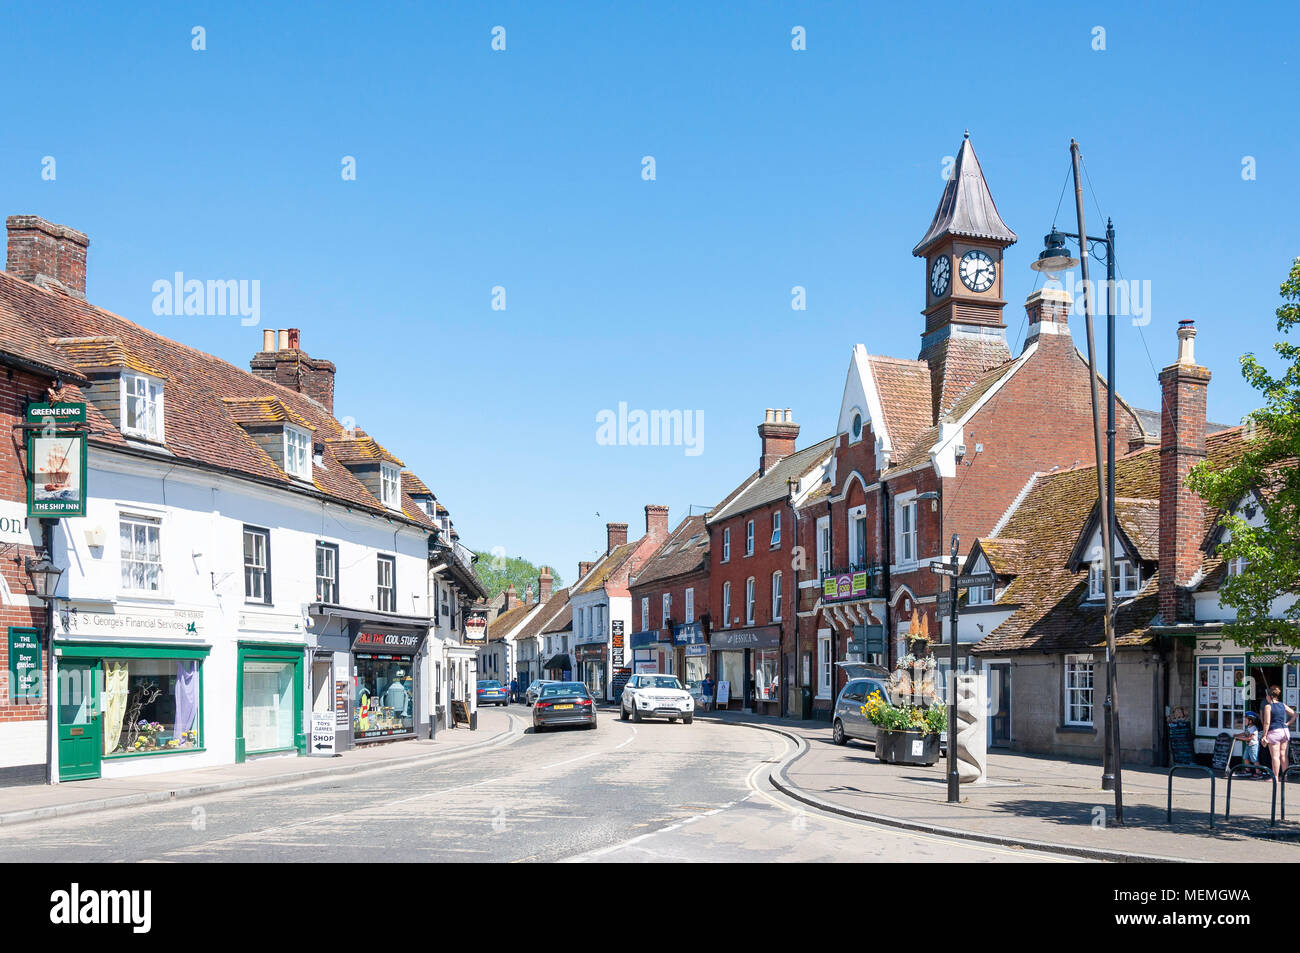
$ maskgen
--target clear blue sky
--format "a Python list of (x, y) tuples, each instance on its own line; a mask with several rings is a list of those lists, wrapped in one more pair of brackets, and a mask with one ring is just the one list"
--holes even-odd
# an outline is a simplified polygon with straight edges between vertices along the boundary
[[(644, 503), (668, 503), (674, 525), (692, 504), (712, 504), (756, 465), (763, 408), (792, 407), (805, 444), (832, 433), (851, 346), (908, 358), (918, 353), (924, 274), (910, 250), (927, 227), (942, 189), (941, 166), (968, 128), (1002, 215), (1022, 240), (1007, 252), (1007, 318), (1014, 351), (1024, 334), (1021, 303), (1039, 277), (1028, 269), (1058, 206), (1071, 136), (1079, 138), (1102, 212), (1115, 218), (1123, 276), (1152, 282), (1152, 320), (1143, 337), (1123, 321), (1118, 339), (1120, 392), (1141, 407), (1159, 406), (1154, 371), (1174, 358), (1176, 321), (1198, 320), (1198, 357), (1212, 368), (1211, 418), (1234, 423), (1255, 404), (1237, 369), (1240, 352), (1270, 348), (1278, 286), (1300, 248), (1300, 130), (1296, 117), (1298, 5), (1169, 4), (1161, 10), (1095, 4), (934, 5), (657, 3), (651, 4), (214, 4), (109, 10), (97, 6), (9, 7), (1, 40), (7, 142), (0, 154), (1, 212), (38, 214), (89, 233), (91, 301), (244, 366), (262, 335), (230, 318), (154, 317), (151, 284), (169, 276), (260, 279), (262, 327), (301, 327), (306, 351), (338, 363), (336, 408), (393, 449), (449, 506), (466, 543), (552, 563), (571, 581), (577, 561), (603, 548), (606, 520), (640, 528)], [(704, 411), (704, 450), (597, 446), (595, 415), (619, 405)], [(807, 287), (807, 311), (791, 310), (791, 286)], [(791, 51), (793, 26), (806, 27), (807, 51)], [(356, 181), (340, 178), (342, 156), (356, 156)], [(206, 51), (191, 50), (192, 26), (206, 28)], [(495, 25), (506, 27), (506, 52), (490, 49)], [(655, 156), (657, 180), (642, 180), (642, 156)], [(1256, 157), (1257, 179), (1242, 180), (1242, 157)], [(496, 285), (506, 288), (507, 311), (490, 309)], [(42, 180), (42, 157), (55, 157), (57, 179)], [(1093, 51), (1093, 26), (1106, 28), (1106, 51)], [(1089, 194), (1089, 231), (1102, 226)], [(1068, 193), (1059, 220), (1072, 225)]]

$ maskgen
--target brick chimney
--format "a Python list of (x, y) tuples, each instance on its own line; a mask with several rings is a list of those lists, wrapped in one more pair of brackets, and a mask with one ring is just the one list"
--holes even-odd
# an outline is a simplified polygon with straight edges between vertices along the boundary
[(543, 566), (539, 574), (538, 581), (538, 602), (543, 603), (547, 602), (552, 598), (553, 580), (551, 572), (548, 566)]
[(86, 272), (86, 258), (89, 241), (85, 234), (74, 229), (51, 223), (34, 215), (14, 215), (6, 219), (8, 238), (6, 271), (13, 276), (46, 289), (62, 291), (76, 298), (85, 300)]
[(1028, 321), (1028, 331), (1025, 342), (1025, 347), (1044, 336), (1050, 335), (1054, 339), (1059, 339), (1073, 347), (1069, 325), (1069, 315), (1073, 297), (1064, 288), (1044, 287), (1035, 290), (1028, 295), (1025, 304)]
[(519, 605), (519, 600), (517, 595), (517, 591), (513, 583), (509, 583), (504, 595), (505, 596), (502, 608), (502, 612), (506, 612)]
[(669, 507), (662, 505), (645, 505), (645, 514), (646, 535), (654, 542), (662, 542), (668, 537), (668, 521)]
[(578, 579), (580, 580), (586, 576), (591, 570), (595, 564), (594, 562), (588, 562), (580, 561), (578, 565)]
[(618, 547), (626, 544), (628, 539), (628, 523), (607, 523), (607, 554), (612, 552)]
[(328, 413), (333, 414), (334, 381), (337, 367), (330, 361), (311, 358), (301, 347), (301, 333), (299, 329), (283, 329), (276, 332), (264, 331), (263, 350), (255, 355), (250, 363), (251, 371), (258, 376), (294, 390), (320, 404)]
[(1162, 415), (1160, 449), (1159, 613), (1164, 624), (1192, 621), (1193, 615), (1192, 595), (1186, 588), (1202, 562), (1201, 544), (1204, 534), (1205, 507), (1202, 499), (1185, 486), (1185, 480), (1192, 467), (1206, 458), (1207, 389), (1211, 374), (1207, 368), (1196, 364), (1194, 357), (1195, 322), (1180, 321), (1177, 333), (1179, 341), (1178, 360), (1160, 373), (1162, 396)]
[(791, 410), (787, 408), (783, 410), (767, 408), (764, 422), (757, 427), (761, 442), (761, 452), (759, 468), (760, 475), (764, 474), (779, 461), (795, 452), (795, 444), (800, 428), (794, 423)]

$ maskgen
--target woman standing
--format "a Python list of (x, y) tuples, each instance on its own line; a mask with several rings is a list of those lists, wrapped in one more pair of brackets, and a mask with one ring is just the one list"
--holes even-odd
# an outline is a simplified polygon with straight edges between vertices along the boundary
[(1296, 717), (1296, 712), (1281, 701), (1281, 687), (1274, 685), (1268, 691), (1269, 702), (1262, 706), (1264, 741), (1270, 748), (1273, 774), (1275, 779), (1280, 778), (1288, 765), (1289, 725)]

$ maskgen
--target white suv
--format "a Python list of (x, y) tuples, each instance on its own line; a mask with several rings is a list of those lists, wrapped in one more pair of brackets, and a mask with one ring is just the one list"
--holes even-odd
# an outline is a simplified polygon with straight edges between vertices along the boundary
[(631, 677), (624, 688), (621, 697), (621, 719), (639, 722), (648, 717), (663, 717), (674, 723), (679, 717), (686, 725), (693, 722), (694, 701), (690, 693), (683, 688), (675, 675), (644, 674)]

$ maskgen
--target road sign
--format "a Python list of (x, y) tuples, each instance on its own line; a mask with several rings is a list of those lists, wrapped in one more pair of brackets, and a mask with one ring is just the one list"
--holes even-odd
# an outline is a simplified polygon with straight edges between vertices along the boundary
[(955, 585), (960, 588), (972, 588), (989, 587), (995, 585), (995, 576), (992, 572), (958, 575), (955, 580)]
[(956, 570), (947, 564), (935, 562), (930, 564), (930, 569), (933, 573), (952, 576), (952, 575), (956, 575)]
[(335, 731), (336, 721), (334, 712), (313, 712), (311, 717), (310, 754), (314, 756), (332, 757), (335, 753)]
[(938, 593), (936, 604), (936, 611), (938, 616), (943, 617), (947, 617), (951, 615), (952, 591), (948, 589)]

